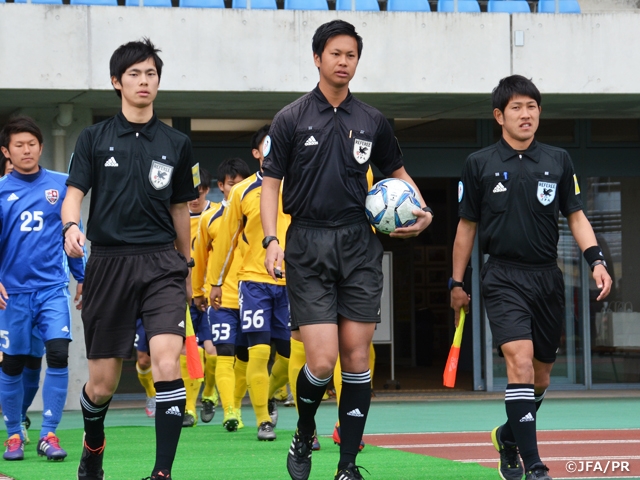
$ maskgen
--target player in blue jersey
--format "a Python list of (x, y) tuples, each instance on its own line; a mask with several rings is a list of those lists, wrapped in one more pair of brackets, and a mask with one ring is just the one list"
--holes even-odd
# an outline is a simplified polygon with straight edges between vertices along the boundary
[[(68, 262), (62, 248), (59, 230), (61, 206), (67, 190), (65, 183), (67, 175), (49, 171), (38, 166), (43, 146), (42, 133), (33, 120), (27, 117), (17, 117), (10, 120), (0, 133), (1, 148), (3, 155), (11, 160), (15, 171), (0, 180), (0, 318), (0, 349), (3, 353), (2, 370), (0, 374), (0, 399), (8, 435), (4, 460), (22, 460), (24, 456), (24, 439), (21, 432), (21, 412), (24, 395), (22, 379), (27, 358), (42, 356), (42, 341), (45, 345), (48, 366), (43, 387), (43, 421), (37, 453), (51, 460), (63, 460), (67, 455), (55, 433), (66, 401), (68, 380), (68, 350), (71, 339), (68, 282), (69, 266), (78, 284), (75, 301), (79, 303), (84, 277), (84, 266), (82, 258)], [(41, 339), (41, 343), (33, 338), (34, 330)]]

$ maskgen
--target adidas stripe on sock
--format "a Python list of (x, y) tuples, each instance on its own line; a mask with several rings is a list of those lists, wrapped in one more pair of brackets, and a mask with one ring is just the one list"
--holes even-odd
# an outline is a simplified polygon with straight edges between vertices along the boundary
[(85, 441), (88, 447), (93, 450), (98, 449), (104, 445), (104, 422), (110, 403), (111, 399), (102, 405), (97, 405), (91, 401), (85, 391), (86, 385), (82, 389), (80, 397), (80, 403), (84, 421)]
[(155, 383), (156, 395), (156, 415), (155, 419), (156, 439), (156, 460), (153, 472), (163, 470), (171, 470), (182, 428), (182, 423), (185, 410), (186, 398), (186, 391), (183, 379), (180, 378), (172, 381), (161, 381)]
[(345, 468), (350, 463), (356, 464), (355, 460), (359, 450), (371, 401), (371, 375), (369, 370), (361, 373), (342, 372), (342, 385), (341, 400), (339, 406), (339, 417), (341, 432), (339, 469)]
[(536, 409), (533, 384), (508, 384), (505, 393), (505, 406), (509, 424), (513, 433), (514, 440), (518, 446), (525, 468), (528, 469), (533, 465), (541, 462), (538, 451), (536, 432), (536, 423), (535, 419)]
[(332, 378), (332, 375), (325, 379), (320, 379), (314, 376), (309, 370), (306, 363), (298, 376), (296, 387), (297, 403), (299, 417), (297, 426), (300, 433), (307, 435), (313, 435), (316, 429), (315, 418), (314, 418), (323, 396), (326, 390), (326, 386)]

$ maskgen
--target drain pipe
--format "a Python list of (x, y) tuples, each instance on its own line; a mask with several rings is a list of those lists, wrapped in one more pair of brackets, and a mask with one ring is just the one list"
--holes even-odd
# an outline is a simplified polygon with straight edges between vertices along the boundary
[(66, 149), (66, 132), (65, 128), (71, 126), (73, 119), (73, 104), (67, 103), (58, 104), (58, 115), (55, 117), (52, 132), (54, 147), (54, 156), (53, 160), (54, 170), (61, 172), (67, 172)]

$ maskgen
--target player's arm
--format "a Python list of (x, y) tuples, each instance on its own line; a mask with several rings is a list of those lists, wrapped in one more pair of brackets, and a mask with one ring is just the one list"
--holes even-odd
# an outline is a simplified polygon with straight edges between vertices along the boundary
[[(413, 212), (417, 217), (416, 223), (408, 227), (398, 228), (392, 233), (390, 235), (391, 237), (402, 238), (410, 238), (418, 235), (429, 226), (433, 218), (432, 214), (424, 211), (416, 209)], [(404, 167), (401, 167), (391, 173), (390, 177), (403, 180), (410, 184), (414, 189), (418, 197), (421, 207), (426, 207), (426, 203), (422, 197), (420, 192), (416, 184), (406, 171)]]
[(68, 256), (72, 258), (79, 258), (84, 256), (85, 235), (79, 227), (80, 221), (81, 204), (85, 195), (83, 191), (73, 186), (69, 185), (61, 209), (62, 227), (70, 222), (76, 224), (71, 226), (65, 231), (64, 242), (64, 249)]
[[(191, 254), (190, 249), (190, 216), (188, 208), (188, 204), (186, 202), (182, 203), (171, 204), (169, 210), (177, 236), (175, 241), (176, 249), (188, 260)], [(187, 297), (187, 303), (190, 303), (192, 297), (191, 268), (186, 279)]]
[[(260, 202), (260, 211), (264, 237), (271, 236), (277, 236), (277, 229), (278, 207), (280, 195), (280, 190), (281, 180), (271, 177), (264, 176), (262, 184), (262, 188)], [(266, 249), (265, 266), (270, 276), (275, 280), (277, 280), (274, 269), (278, 269), (282, 273), (282, 264), (284, 257), (284, 252), (277, 241), (271, 241)]]
[[(568, 215), (567, 218), (569, 227), (579, 247), (583, 253), (591, 248), (595, 247), (599, 251), (597, 241), (592, 226), (581, 209)], [(611, 290), (612, 280), (604, 265), (600, 264), (593, 267), (593, 277), (597, 286), (601, 291), (596, 300), (598, 301), (607, 297)]]
[[(464, 218), (460, 218), (454, 243), (453, 250), (453, 266), (452, 277), (454, 281), (462, 282), (464, 278), (464, 274), (472, 253), (477, 227), (477, 223), (468, 220)], [(465, 312), (468, 312), (468, 305), (471, 297), (465, 292), (463, 288), (456, 287), (451, 290), (451, 306), (455, 313), (455, 326), (458, 326), (460, 315), (460, 309), (464, 308)]]
[(5, 288), (1, 282), (0, 285), (0, 310), (5, 310), (6, 308), (7, 303), (6, 302), (9, 298)]
[(242, 199), (241, 190), (237, 187), (243, 184), (239, 184), (232, 188), (229, 194), (229, 199), (223, 215), (220, 221), (217, 234), (213, 243), (213, 250), (217, 253), (210, 259), (207, 269), (206, 278), (211, 286), (210, 297), (210, 305), (216, 309), (220, 306), (222, 298), (222, 286), (233, 260), (235, 248), (244, 227), (242, 209)]
[(198, 230), (194, 244), (193, 253), (195, 264), (192, 270), (192, 286), (194, 298), (194, 302), (197, 308), (202, 311), (206, 310), (207, 302), (204, 293), (204, 285), (206, 268), (208, 261), (208, 252), (211, 241), (208, 234), (208, 225), (209, 215), (202, 215), (198, 225)]

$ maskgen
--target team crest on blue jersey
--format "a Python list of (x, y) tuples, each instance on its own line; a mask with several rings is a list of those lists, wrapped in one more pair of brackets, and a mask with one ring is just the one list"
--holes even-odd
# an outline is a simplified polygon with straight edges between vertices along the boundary
[(554, 199), (556, 194), (557, 185), (558, 184), (540, 181), (538, 183), (537, 196), (538, 200), (542, 205), (546, 206), (552, 203)]
[(58, 190), (54, 189), (47, 189), (49, 190), (45, 190), (45, 197), (47, 200), (51, 205), (55, 205), (57, 202), (59, 198), (59, 194)]
[(169, 185), (172, 175), (173, 167), (159, 162), (154, 160), (152, 163), (151, 168), (149, 174), (149, 180), (152, 185), (156, 190), (160, 190), (165, 188)]
[(354, 145), (353, 153), (354, 157), (358, 163), (362, 164), (369, 160), (372, 146), (372, 142), (359, 139), (355, 138)]

